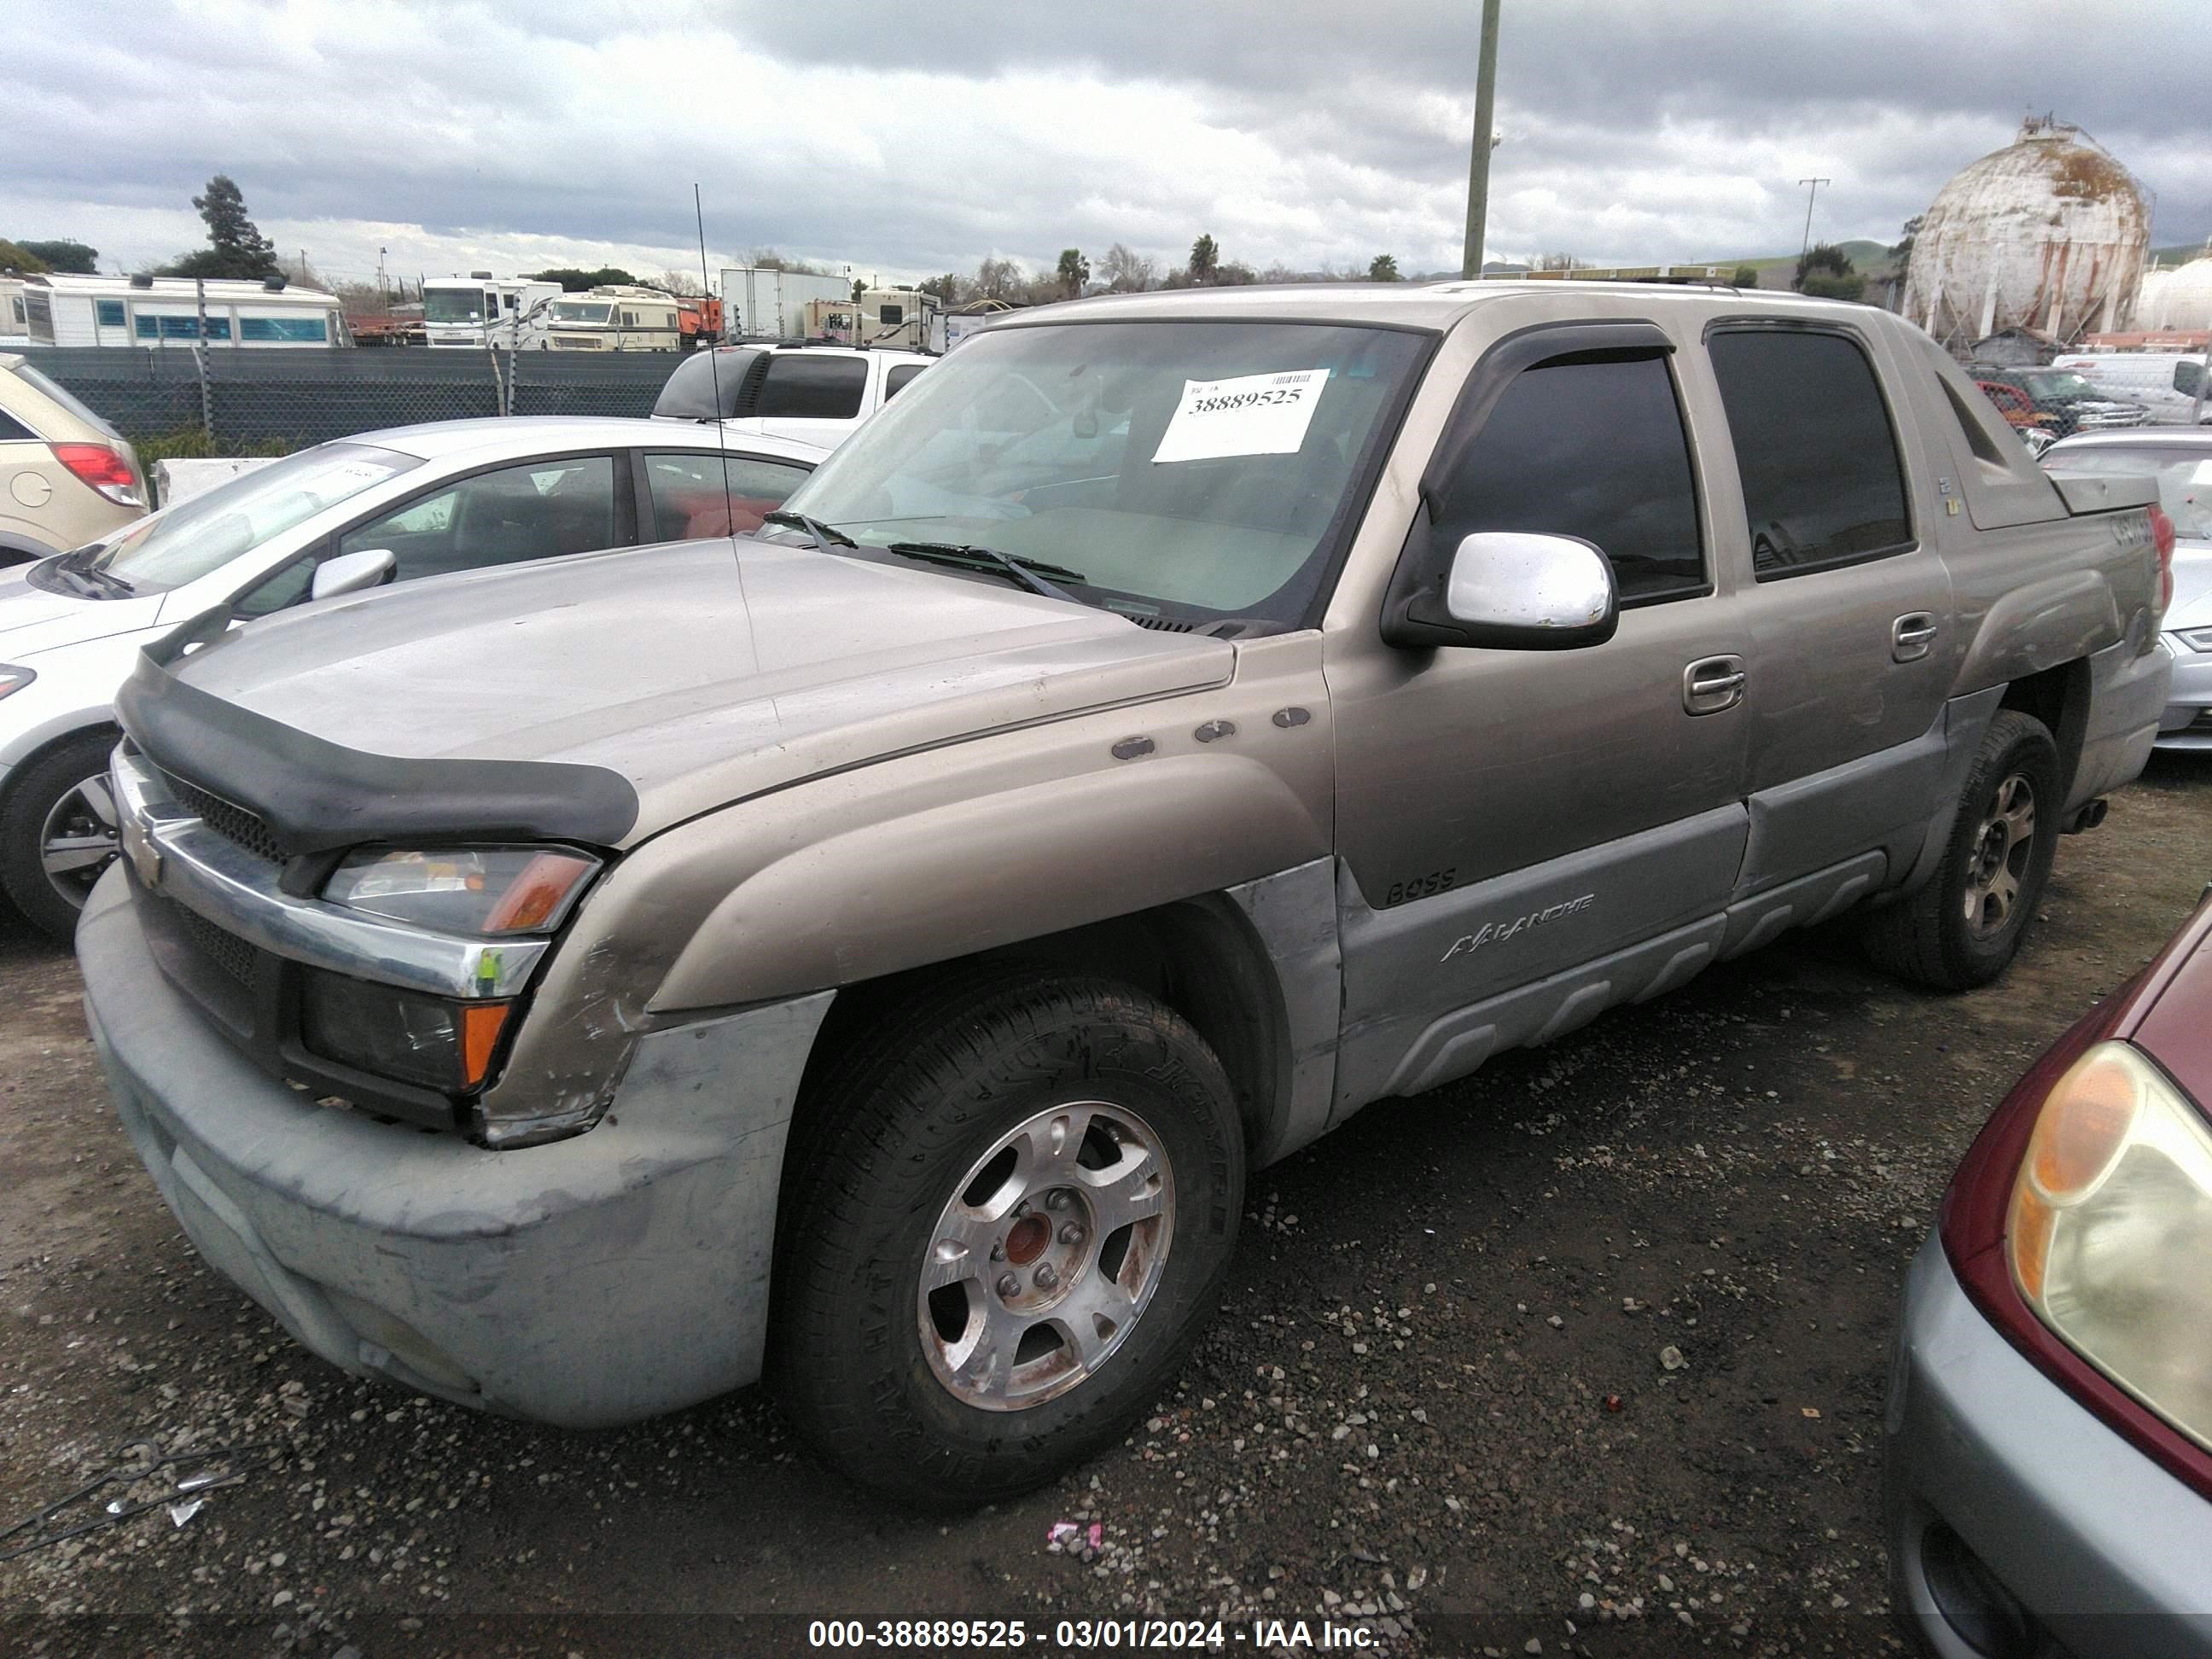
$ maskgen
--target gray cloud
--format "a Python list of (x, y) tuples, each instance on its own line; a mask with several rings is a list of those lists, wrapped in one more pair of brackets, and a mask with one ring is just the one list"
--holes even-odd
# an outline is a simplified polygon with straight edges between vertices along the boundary
[[(9, 234), (85, 234), (125, 258), (160, 258), (197, 240), (186, 200), (213, 170), (230, 171), (263, 222), (356, 270), (395, 243), (402, 259), (557, 258), (562, 246), (629, 248), (675, 263), (690, 239), (690, 182), (702, 182), (717, 255), (760, 243), (909, 276), (1007, 253), (1041, 264), (1070, 242), (1095, 251), (1114, 239), (1176, 259), (1200, 229), (1253, 264), (1354, 263), (1387, 248), (1410, 270), (1455, 264), (1478, 8), (1434, 3), (1131, 0), (1112, 9), (1016, 9), (971, 0), (815, 9), (753, 0), (720, 6), (302, 4), (264, 10), (111, 2), (82, 7), (66, 29), (16, 25), (12, 160), (0, 197)], [(2094, 131), (2156, 192), (2160, 242), (2212, 232), (2212, 145), (2147, 65), (2212, 61), (2212, 9), (2190, 0), (2050, 7), (2021, 0), (1868, 1), (1845, 7), (1682, 0), (1673, 5), (1506, 0), (1491, 243), (1495, 252), (1565, 248), (1590, 258), (1690, 259), (1787, 250), (1802, 225), (1801, 175), (1827, 174), (1815, 234), (1890, 239), (1955, 168), (2007, 141), (2023, 111), (2051, 108)]]

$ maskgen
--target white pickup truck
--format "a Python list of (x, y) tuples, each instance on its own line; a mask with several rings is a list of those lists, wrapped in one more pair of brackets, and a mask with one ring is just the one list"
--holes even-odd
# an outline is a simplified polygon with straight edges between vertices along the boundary
[(726, 436), (779, 436), (833, 449), (935, 360), (917, 352), (823, 346), (771, 344), (719, 347), (690, 356), (670, 377), (652, 411), (654, 417), (694, 422), (720, 421)]

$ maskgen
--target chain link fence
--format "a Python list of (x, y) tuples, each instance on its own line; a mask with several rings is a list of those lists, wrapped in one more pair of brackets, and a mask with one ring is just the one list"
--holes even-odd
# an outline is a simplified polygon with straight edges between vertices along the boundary
[(336, 438), (424, 422), (509, 416), (556, 415), (628, 417), (646, 416), (680, 359), (676, 353), (581, 354), (435, 348), (286, 352), (183, 347), (152, 350), (133, 348), (38, 348), (30, 361), (134, 442), (147, 462), (174, 455), (275, 455)]

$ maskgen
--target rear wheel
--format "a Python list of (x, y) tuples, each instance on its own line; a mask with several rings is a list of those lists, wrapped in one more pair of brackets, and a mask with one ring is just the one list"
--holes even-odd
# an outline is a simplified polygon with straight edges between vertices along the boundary
[(2053, 738), (2043, 724), (2016, 710), (2001, 710), (1993, 720), (1966, 779), (1942, 864), (1931, 881), (1906, 900), (1869, 915), (1863, 938), (1872, 959), (1889, 971), (1941, 989), (1962, 989), (1989, 983), (2000, 975), (2015, 954), (2043, 891), (2055, 852), (2061, 809), (2058, 757)]
[(1179, 1015), (1133, 989), (1104, 981), (994, 980), (950, 988), (859, 1035), (811, 1101), (783, 1192), (774, 1368), (786, 1410), (820, 1454), (860, 1482), (921, 1504), (980, 1503), (1030, 1487), (1111, 1443), (1157, 1398), (1189, 1350), (1220, 1292), (1241, 1215), (1244, 1151), (1232, 1091), (1217, 1057)]
[(77, 918), (93, 886), (119, 851), (117, 817), (107, 780), (107, 763), (117, 738), (109, 732), (91, 732), (74, 737), (32, 762), (14, 778), (0, 817), (0, 886), (31, 924), (62, 944), (71, 942)]

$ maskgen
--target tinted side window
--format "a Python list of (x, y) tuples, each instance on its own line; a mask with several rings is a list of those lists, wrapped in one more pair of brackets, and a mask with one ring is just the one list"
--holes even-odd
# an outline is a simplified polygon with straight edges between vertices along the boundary
[(903, 364), (890, 368), (886, 379), (885, 401), (896, 395), (927, 366), (921, 364)]
[(1757, 578), (1765, 580), (1905, 550), (1912, 538), (1897, 445), (1871, 365), (1856, 344), (1839, 335), (1780, 331), (1737, 331), (1716, 333), (1708, 346), (1728, 416), (1742, 481)]
[(35, 435), (27, 426), (3, 412), (0, 412), (0, 442), (13, 442), (35, 440)]
[(765, 514), (776, 508), (807, 477), (807, 469), (795, 465), (733, 454), (726, 456), (708, 452), (655, 452), (645, 456), (654, 520), (654, 539), (667, 541), (746, 532), (761, 528)]
[(492, 565), (605, 549), (619, 544), (612, 459), (607, 455), (534, 461), (464, 479), (413, 501), (343, 535), (337, 544), (339, 555), (385, 548), (398, 558), (397, 581)]
[(858, 357), (814, 356), (800, 352), (779, 353), (771, 359), (759, 395), (757, 415), (767, 418), (851, 419), (860, 416), (867, 374), (867, 363)]
[(1441, 524), (1448, 546), (1478, 531), (1519, 531), (1581, 537), (1607, 555), (1623, 603), (1688, 596), (1707, 587), (1686, 440), (1668, 365), (1662, 357), (1589, 354), (1557, 359), (1524, 371), (1506, 388), (1447, 488)]

